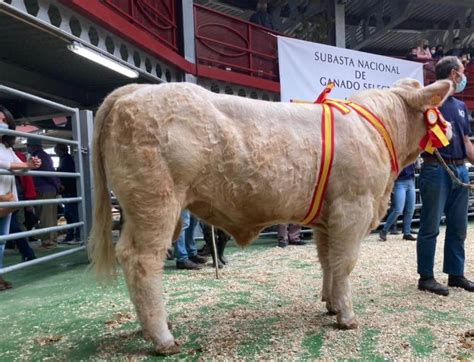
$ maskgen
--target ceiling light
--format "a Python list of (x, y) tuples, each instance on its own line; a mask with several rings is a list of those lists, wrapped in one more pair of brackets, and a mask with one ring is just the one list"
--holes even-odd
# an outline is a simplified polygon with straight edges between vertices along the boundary
[(74, 43), (68, 45), (68, 49), (73, 52), (87, 59), (97, 63), (108, 68), (117, 72), (130, 78), (138, 78), (139, 74), (137, 71), (130, 68), (121, 64), (120, 63), (100, 54), (92, 49), (85, 47), (75, 41)]

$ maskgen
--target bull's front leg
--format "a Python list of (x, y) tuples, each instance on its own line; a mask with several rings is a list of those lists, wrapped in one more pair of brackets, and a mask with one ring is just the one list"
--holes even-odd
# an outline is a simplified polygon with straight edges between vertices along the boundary
[(366, 234), (372, 220), (373, 213), (370, 198), (366, 203), (362, 202), (355, 205), (352, 203), (342, 201), (332, 209), (332, 214), (329, 218), (328, 233), (328, 259), (332, 280), (330, 304), (331, 309), (337, 312), (337, 318), (338, 326), (343, 329), (352, 329), (357, 328), (358, 324), (353, 311), (351, 287), (349, 277), (358, 260), (361, 241)]
[(329, 255), (329, 261), (332, 274), (331, 301), (331, 306), (337, 313), (337, 318), (338, 326), (343, 329), (352, 329), (357, 328), (358, 324), (353, 311), (351, 286), (349, 278), (350, 274), (355, 266), (358, 258), (360, 246), (360, 239), (356, 239), (348, 233), (346, 238), (330, 238)]
[(357, 260), (357, 256), (337, 256), (337, 261), (332, 264), (332, 277), (331, 300), (331, 306), (337, 314), (337, 318), (338, 326), (343, 329), (353, 329), (359, 327), (353, 311), (351, 287), (350, 283), (349, 276), (355, 265)]
[(337, 314), (337, 311), (331, 302), (332, 298), (332, 280), (333, 280), (331, 268), (329, 261), (329, 242), (327, 232), (325, 229), (319, 228), (315, 228), (314, 231), (315, 242), (316, 242), (318, 252), (318, 256), (321, 264), (323, 275), (322, 297), (322, 301), (326, 303), (326, 307), (329, 314), (333, 315)]
[(157, 353), (167, 355), (181, 352), (180, 349), (169, 329), (166, 312), (163, 301), (162, 280), (163, 276), (163, 267), (166, 251), (171, 242), (175, 222), (170, 220), (166, 223), (156, 223), (159, 228), (140, 227), (132, 224), (130, 219), (127, 219), (117, 249), (117, 255), (123, 268), (129, 292), (145, 337), (153, 342)]

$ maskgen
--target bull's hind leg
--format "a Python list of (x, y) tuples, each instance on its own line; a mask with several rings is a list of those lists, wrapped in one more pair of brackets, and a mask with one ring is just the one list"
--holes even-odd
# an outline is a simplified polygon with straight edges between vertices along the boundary
[(314, 228), (314, 233), (315, 240), (318, 252), (318, 256), (322, 267), (323, 275), (322, 300), (324, 302), (326, 302), (326, 307), (329, 314), (336, 314), (337, 312), (334, 307), (331, 303), (332, 285), (332, 273), (329, 261), (329, 249), (328, 238), (326, 230)]
[(156, 352), (162, 354), (169, 354), (178, 353), (180, 349), (168, 327), (166, 313), (163, 301), (162, 279), (163, 275), (163, 265), (167, 250), (171, 243), (179, 217), (180, 209), (176, 203), (171, 204), (158, 199), (154, 199), (155, 207), (148, 209), (135, 203), (133, 211), (129, 214), (125, 208), (126, 221), (123, 232), (117, 248), (117, 255), (122, 265), (131, 298), (135, 306), (138, 318), (142, 327), (145, 338), (151, 339), (154, 344)]
[[(331, 300), (330, 305), (337, 313), (337, 321), (340, 328), (347, 329), (357, 328), (358, 325), (353, 310), (351, 288), (349, 277), (356, 264), (359, 255), (361, 240), (367, 233), (372, 217), (372, 209), (370, 204), (368, 203), (366, 208), (360, 209), (362, 203), (355, 205), (348, 203), (334, 208), (334, 213), (330, 218), (328, 231), (329, 243), (329, 249), (328, 253), (329, 265), (332, 275)], [(340, 212), (342, 214), (334, 215)]]

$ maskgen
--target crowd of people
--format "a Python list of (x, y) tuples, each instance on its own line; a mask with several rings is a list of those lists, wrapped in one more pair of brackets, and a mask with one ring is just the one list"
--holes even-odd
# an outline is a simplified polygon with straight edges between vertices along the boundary
[(469, 62), (474, 61), (474, 42), (472, 42), (466, 47), (462, 47), (462, 41), (460, 37), (455, 37), (453, 40), (451, 49), (445, 52), (444, 44), (438, 44), (435, 46), (430, 45), (429, 39), (422, 39), (417, 46), (411, 48), (407, 56), (407, 60), (424, 61), (428, 62), (431, 61), (436, 61), (446, 56), (454, 56), (459, 58), (464, 65), (467, 65)]
[[(0, 138), (0, 168), (8, 170), (27, 170), (31, 169), (43, 171), (75, 172), (75, 164), (67, 146), (63, 144), (57, 144), (54, 151), (59, 158), (59, 167), (55, 171), (52, 158), (43, 148), (41, 140), (31, 138), (26, 142), (28, 157), (16, 147), (16, 137), (5, 135)], [(77, 197), (76, 182), (75, 178), (32, 176), (18, 174), (20, 175), (0, 175), (0, 201), (40, 200), (54, 199), (59, 195), (65, 198)], [(5, 235), (36, 229), (53, 227), (58, 225), (58, 204), (49, 204), (32, 207), (10, 208), (0, 208), (0, 235)], [(55, 232), (41, 234), (41, 239), (22, 237), (8, 243), (0, 242), (0, 270), (3, 266), (4, 252), (6, 245), (10, 244), (13, 248), (17, 248), (21, 256), (21, 262), (31, 261), (36, 258), (34, 250), (28, 242), (39, 241), (41, 248), (48, 249), (55, 248), (58, 243), (81, 243), (80, 230), (76, 229), (68, 229), (65, 237), (61, 239)], [(0, 128), (14, 130), (16, 129), (15, 121), (11, 113), (7, 108), (0, 106)], [(78, 223), (78, 203), (66, 203), (64, 210), (64, 216), (68, 224)], [(9, 289), (13, 286), (0, 275), (0, 291)]]

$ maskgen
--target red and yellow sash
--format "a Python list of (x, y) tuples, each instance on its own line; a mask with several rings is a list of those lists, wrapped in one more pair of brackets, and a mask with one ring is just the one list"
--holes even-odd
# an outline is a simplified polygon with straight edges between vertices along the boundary
[(427, 133), (420, 142), (419, 147), (424, 150), (432, 155), (436, 148), (448, 146), (449, 142), (446, 135), (447, 129), (447, 122), (441, 113), (438, 108), (429, 108), (425, 113), (425, 121), (427, 128)]
[[(323, 109), (321, 126), (322, 134), (322, 154), (319, 173), (317, 181), (310, 205), (306, 215), (301, 223), (305, 225), (312, 224), (319, 216), (327, 187), (331, 171), (334, 155), (334, 109), (337, 109), (340, 113), (345, 114), (349, 113), (351, 109), (357, 112), (360, 116), (371, 124), (382, 137), (387, 147), (391, 160), (392, 169), (395, 174), (399, 174), (399, 168), (395, 149), (391, 137), (382, 121), (373, 113), (364, 107), (353, 102), (331, 99), (327, 97), (334, 86), (333, 84), (329, 84), (323, 91), (314, 103), (322, 104)], [(298, 103), (308, 103), (310, 102), (292, 101)]]
[(318, 177), (315, 190), (313, 194), (309, 209), (302, 223), (303, 224), (309, 224), (319, 216), (332, 167), (334, 152), (334, 117), (333, 110), (329, 104), (322, 104), (323, 109), (321, 126), (322, 134), (322, 150), (321, 163)]

